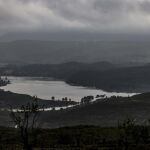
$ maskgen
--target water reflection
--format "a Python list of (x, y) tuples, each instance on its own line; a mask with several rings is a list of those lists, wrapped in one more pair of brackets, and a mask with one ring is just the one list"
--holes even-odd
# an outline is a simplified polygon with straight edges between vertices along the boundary
[(62, 81), (57, 81), (51, 78), (47, 78), (25, 77), (9, 77), (9, 80), (12, 82), (6, 86), (5, 86), (1, 88), (7, 91), (11, 91), (17, 93), (24, 94), (28, 94), (32, 96), (36, 95), (37, 96), (40, 98), (49, 100), (53, 96), (55, 96), (55, 99), (60, 99), (60, 100), (65, 97), (71, 98), (71, 100), (77, 101), (79, 102), (83, 96), (92, 95), (94, 96), (99, 95), (104, 95), (104, 94), (108, 97), (113, 96), (111, 95), (120, 96), (131, 96), (135, 94), (133, 93), (118, 93), (112, 92), (114, 93), (108, 92), (106, 92), (102, 90), (94, 89), (87, 88), (79, 86), (73, 86), (69, 85)]

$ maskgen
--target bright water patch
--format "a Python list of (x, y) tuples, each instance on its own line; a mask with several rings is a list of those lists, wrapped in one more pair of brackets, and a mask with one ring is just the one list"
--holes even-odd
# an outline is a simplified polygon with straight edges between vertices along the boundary
[(79, 86), (72, 86), (68, 84), (67, 84), (63, 81), (58, 81), (51, 78), (45, 78), (27, 77), (9, 77), (9, 79), (11, 82), (11, 84), (6, 85), (8, 86), (0, 87), (6, 91), (9, 91), (22, 94), (28, 94), (32, 96), (37, 96), (40, 98), (50, 100), (52, 96), (55, 96), (55, 99), (60, 99), (60, 100), (65, 97), (71, 98), (72, 100), (80, 102), (78, 101), (80, 101), (82, 97), (90, 95), (96, 96), (97, 95), (104, 95), (104, 94), (108, 97), (113, 96), (111, 95), (119, 96), (123, 96), (123, 97), (127, 96), (131, 96), (135, 94), (136, 93), (122, 93), (110, 92), (106, 92), (102, 90), (97, 89), (87, 88)]

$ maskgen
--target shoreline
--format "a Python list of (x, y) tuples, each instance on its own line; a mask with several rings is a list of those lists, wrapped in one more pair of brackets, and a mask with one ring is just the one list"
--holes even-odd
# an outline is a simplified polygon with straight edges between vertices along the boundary
[[(120, 96), (127, 97), (128, 95), (131, 96), (140, 93), (128, 93), (116, 91), (112, 92), (108, 92), (101, 89), (81, 86), (80, 85), (78, 86), (66, 83), (64, 80), (50, 80), (53, 78), (43, 77), (39, 79), (38, 77), (27, 77), (26, 79), (26, 76), (22, 77), (17, 76), (10, 76), (10, 80), (12, 81), (12, 85), (7, 86), (3, 88), (4, 90), (22, 94), (36, 95), (42, 99), (46, 99), (49, 100), (49, 98), (53, 96), (57, 99), (62, 100), (62, 98), (67, 97), (72, 100), (75, 101), (79, 102), (82, 98), (86, 96), (90, 96), (90, 95), (95, 97), (98, 95), (105, 95), (108, 97), (115, 95), (113, 96)], [(31, 90), (30, 91), (28, 90), (29, 86)], [(43, 79), (45, 78), (46, 80)]]
[[(77, 87), (75, 86), (82, 87), (88, 89), (101, 90), (105, 92), (118, 93), (135, 93), (140, 94), (138, 93), (148, 92), (150, 91), (150, 87), (149, 86), (149, 91), (147, 89), (146, 92), (144, 88), (141, 88), (137, 89), (133, 88), (130, 90), (126, 88), (124, 88), (121, 90), (120, 90), (116, 88), (110, 88), (112, 89), (108, 88), (99, 88), (95, 86), (88, 86), (81, 84), (70, 82), (68, 82), (64, 79), (57, 78), (53, 77), (43, 76), (30, 76), (26, 75), (28, 76), (22, 75), (8, 75), (8, 77), (17, 77), (28, 78), (32, 80), (37, 79), (39, 81), (60, 81), (65, 83), (71, 86)], [(42, 80), (39, 80), (40, 79)]]

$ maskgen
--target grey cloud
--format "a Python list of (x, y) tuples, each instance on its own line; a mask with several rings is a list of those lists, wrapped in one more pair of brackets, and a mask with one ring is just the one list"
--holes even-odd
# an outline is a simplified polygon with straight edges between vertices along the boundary
[(141, 11), (149, 14), (150, 12), (150, 1), (148, 0), (141, 2), (140, 4), (139, 2), (139, 7)]
[(150, 22), (150, 1), (148, 0), (89, 0), (0, 0), (0, 32), (9, 33), (9, 32), (30, 31), (64, 31), (72, 30), (73, 31), (81, 31), (102, 32), (126, 32), (146, 32), (149, 30)]

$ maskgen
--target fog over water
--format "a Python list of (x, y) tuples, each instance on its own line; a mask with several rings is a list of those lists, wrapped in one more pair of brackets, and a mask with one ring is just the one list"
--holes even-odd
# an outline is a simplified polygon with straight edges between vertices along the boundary
[(11, 84), (8, 85), (4, 87), (0, 87), (3, 89), (7, 91), (11, 91), (17, 93), (24, 94), (28, 94), (32, 96), (36, 95), (37, 96), (40, 98), (49, 100), (53, 96), (55, 96), (55, 99), (60, 99), (60, 101), (63, 97), (67, 97), (70, 98), (75, 101), (80, 101), (82, 97), (90, 95), (96, 96), (97, 95), (105, 94), (109, 97), (113, 95), (120, 96), (131, 96), (135, 94), (133, 93), (115, 93), (105, 92), (102, 90), (95, 89), (82, 87), (80, 86), (72, 86), (67, 84), (63, 81), (57, 81), (51, 78), (47, 78), (25, 77), (9, 77)]

